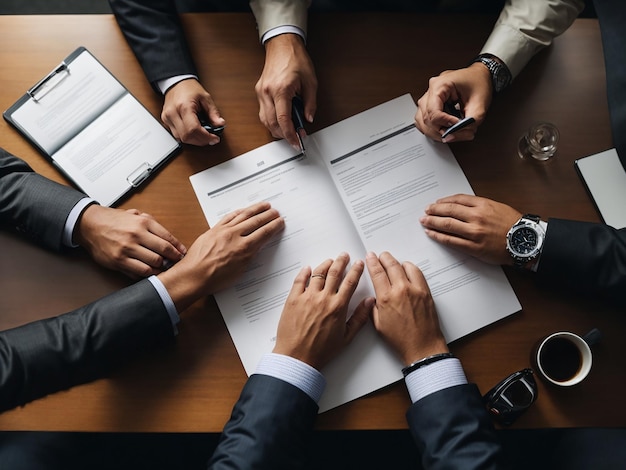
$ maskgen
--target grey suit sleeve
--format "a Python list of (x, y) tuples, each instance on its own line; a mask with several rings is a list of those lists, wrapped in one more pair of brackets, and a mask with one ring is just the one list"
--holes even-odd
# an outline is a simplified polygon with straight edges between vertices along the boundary
[(626, 306), (626, 229), (615, 229), (605, 224), (556, 219), (549, 219), (547, 232), (537, 272), (537, 279), (548, 286), (558, 286), (571, 290), (599, 296), (614, 302), (622, 306)]
[(34, 241), (51, 249), (60, 250), (62, 246), (62, 239), (63, 231), (67, 217), (76, 203), (86, 196), (82, 193), (71, 188), (52, 181), (34, 172), (25, 162), (0, 148), (0, 224), (7, 226)]
[(318, 410), (317, 404), (305, 393), (296, 387), (279, 379), (264, 375), (254, 374), (249, 378), (233, 411), (230, 419), (224, 429), (219, 443), (208, 465), (210, 470), (227, 469), (250, 469), (295, 470), (304, 467), (307, 452), (306, 445), (310, 440), (314, 423)]
[(156, 85), (157, 81), (179, 75), (189, 74), (198, 75), (189, 49), (174, 0), (109, 0), (110, 6), (125, 37), (143, 69), (146, 76), (155, 90), (160, 93)]
[(473, 384), (465, 384), (444, 389), (427, 396), (412, 405), (407, 414), (409, 426), (422, 458), (423, 468), (427, 470), (444, 469), (494, 469), (501, 468), (501, 447), (477, 387)]
[(148, 280), (143, 280), (138, 283), (76, 310), (56, 317), (27, 324), (20, 327), (0, 332), (0, 411), (10, 409), (51, 393), (94, 380), (107, 374), (114, 366), (130, 360), (135, 355), (159, 342), (174, 337), (170, 319), (157, 292)]

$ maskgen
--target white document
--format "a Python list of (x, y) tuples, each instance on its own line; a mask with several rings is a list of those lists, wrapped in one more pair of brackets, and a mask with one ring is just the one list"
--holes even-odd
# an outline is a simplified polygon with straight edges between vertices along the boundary
[[(228, 212), (265, 199), (285, 217), (286, 229), (261, 251), (242, 278), (232, 289), (214, 295), (248, 376), (253, 373), (262, 355), (273, 350), (277, 326), (283, 306), (296, 274), (304, 265), (315, 267), (327, 258), (334, 258), (343, 251), (348, 252), (352, 260), (363, 259), (368, 251), (388, 251), (401, 261), (412, 261), (422, 269), (430, 285), (446, 339), (450, 342), (515, 312), (521, 307), (501, 268), (487, 265), (433, 242), (425, 235), (419, 219), (428, 204), (443, 196), (461, 192), (473, 194), (471, 187), (447, 145), (433, 142), (422, 135), (412, 124), (416, 108), (411, 96), (406, 94), (306, 137), (307, 156), (298, 155), (286, 141), (273, 142), (212, 168), (191, 176), (190, 180), (209, 224), (213, 225)], [(402, 379), (400, 362), (368, 324), (348, 348), (323, 371), (328, 383), (320, 404), (320, 413)], [(375, 295), (366, 271), (353, 298), (352, 309), (363, 297)]]
[(85, 48), (79, 48), (54, 71), (22, 97), (17, 103), (4, 113), (5, 118), (35, 145), (62, 172), (83, 191), (103, 205), (111, 206), (131, 189), (139, 185), (159, 166), (180, 149), (180, 145), (152, 115)]
[(603, 220), (606, 224), (618, 229), (626, 227), (626, 172), (614, 147), (608, 150), (576, 160), (575, 165), (595, 204)]

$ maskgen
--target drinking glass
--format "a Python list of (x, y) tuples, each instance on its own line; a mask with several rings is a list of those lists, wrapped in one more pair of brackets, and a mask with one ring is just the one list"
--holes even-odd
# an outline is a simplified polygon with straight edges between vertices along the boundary
[(545, 161), (551, 158), (556, 152), (559, 139), (559, 132), (557, 128), (554, 124), (547, 122), (539, 122), (532, 125), (524, 135), (520, 139), (518, 145), (518, 153), (521, 158), (532, 158), (541, 161)]

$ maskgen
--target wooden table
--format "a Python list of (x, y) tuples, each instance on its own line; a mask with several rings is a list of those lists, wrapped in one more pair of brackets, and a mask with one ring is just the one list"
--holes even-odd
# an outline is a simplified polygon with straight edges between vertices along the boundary
[[(604, 64), (597, 20), (578, 20), (551, 48), (540, 53), (505, 92), (496, 98), (474, 142), (452, 144), (452, 149), (477, 194), (505, 202), (524, 212), (594, 221), (600, 220), (573, 167), (574, 159), (612, 147), (605, 88)], [(35, 430), (220, 432), (247, 377), (213, 299), (208, 297), (184, 312), (176, 345), (130, 360), (111, 377), (53, 395), (0, 415), (0, 430)], [(446, 69), (462, 67), (477, 53), (493, 25), (493, 17), (428, 16), (383, 14), (319, 14), (310, 16), (309, 46), (319, 79), (318, 110), (312, 132), (409, 91), (416, 101), (427, 87), (428, 78)], [(524, 308), (521, 312), (453, 343), (451, 349), (461, 358), (467, 374), (484, 392), (507, 374), (529, 365), (529, 351), (540, 336), (562, 329), (583, 333), (596, 326), (605, 334), (595, 351), (593, 371), (585, 383), (568, 390), (554, 390), (539, 382), (540, 398), (515, 427), (622, 426), (626, 421), (626, 408), (622, 402), (626, 374), (622, 347), (626, 333), (626, 321), (617, 309), (570, 294), (537, 287), (531, 275), (505, 270)], [(263, 66), (264, 56), (251, 14), (197, 14), (182, 18), (203, 80), (229, 123), (223, 143), (213, 148), (188, 148), (121, 207), (136, 207), (152, 214), (188, 246), (208, 227), (188, 180), (188, 176), (266, 143), (272, 138), (258, 120), (258, 106), (253, 88)], [(80, 44), (89, 48), (158, 118), (162, 99), (152, 91), (111, 15), (86, 16), (0, 16), (0, 61), (3, 65), (0, 109), (5, 109)], [(8, 328), (73, 309), (130, 283), (124, 276), (101, 269), (80, 252), (63, 257), (26, 244), (10, 233), (1, 232), (2, 258), (0, 265), (0, 328)], [(404, 384), (400, 382), (319, 416), (317, 429), (406, 429), (404, 414), (410, 402)], [(516, 154), (517, 139), (533, 121), (550, 120), (560, 128), (561, 138), (557, 156), (547, 163), (521, 160)], [(14, 130), (2, 121), (0, 145), (29, 162), (36, 171), (62, 183), (64, 179)]]

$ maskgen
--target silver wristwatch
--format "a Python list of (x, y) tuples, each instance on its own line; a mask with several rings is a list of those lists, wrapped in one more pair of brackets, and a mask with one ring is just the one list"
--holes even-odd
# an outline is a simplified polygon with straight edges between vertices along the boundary
[(512, 75), (507, 66), (493, 55), (489, 54), (481, 54), (475, 58), (472, 63), (476, 62), (480, 62), (484, 64), (490, 72), (493, 86), (494, 92), (498, 93), (511, 83), (512, 79)]
[(525, 214), (514, 224), (508, 232), (506, 238), (506, 249), (512, 257), (516, 267), (522, 267), (530, 261), (535, 259), (541, 252), (545, 236), (544, 228), (539, 224), (540, 220), (539, 216), (531, 214)]

